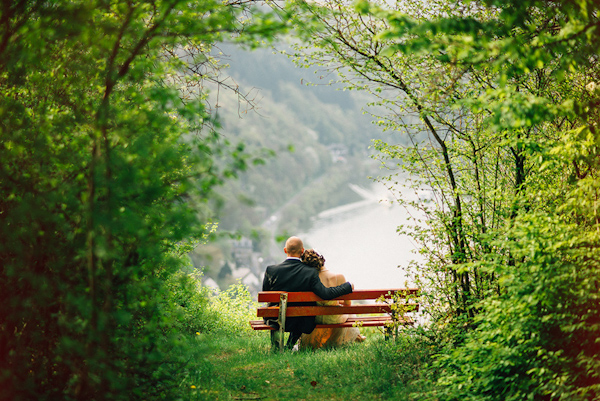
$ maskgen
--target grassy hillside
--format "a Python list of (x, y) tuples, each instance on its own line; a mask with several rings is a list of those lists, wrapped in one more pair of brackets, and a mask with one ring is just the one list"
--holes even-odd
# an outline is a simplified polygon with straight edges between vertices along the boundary
[(239, 400), (244, 399), (281, 400), (367, 400), (406, 399), (412, 394), (425, 389), (418, 370), (429, 357), (428, 347), (406, 336), (397, 343), (384, 340), (382, 335), (376, 331), (370, 331), (366, 343), (354, 344), (336, 349), (309, 350), (277, 352), (271, 352), (267, 333), (263, 332), (234, 337), (221, 337), (197, 336), (194, 359), (194, 369), (189, 371), (181, 386), (188, 394), (187, 400)]

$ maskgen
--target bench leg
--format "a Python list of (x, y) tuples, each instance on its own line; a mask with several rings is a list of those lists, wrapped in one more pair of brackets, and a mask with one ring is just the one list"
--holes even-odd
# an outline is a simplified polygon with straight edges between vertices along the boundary
[(271, 348), (273, 351), (281, 349), (280, 348), (280, 343), (281, 335), (282, 335), (279, 329), (275, 330), (270, 330)]
[(278, 338), (279, 344), (279, 351), (283, 351), (284, 347), (285, 333), (285, 325), (287, 308), (288, 294), (283, 292), (280, 296), (280, 304), (278, 321), (279, 327), (279, 334)]

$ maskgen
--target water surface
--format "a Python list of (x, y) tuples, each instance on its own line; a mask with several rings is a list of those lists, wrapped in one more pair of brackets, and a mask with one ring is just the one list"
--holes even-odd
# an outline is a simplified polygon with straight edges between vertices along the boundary
[(375, 184), (371, 189), (374, 199), (370, 202), (357, 202), (356, 208), (345, 206), (321, 213), (310, 232), (301, 235), (307, 249), (312, 247), (326, 258), (326, 266), (329, 270), (344, 274), (346, 279), (354, 283), (356, 289), (372, 289), (404, 287), (407, 279), (404, 269), (411, 260), (418, 259), (419, 255), (415, 254), (416, 245), (406, 236), (402, 236), (397, 233), (397, 226), (406, 223), (408, 213), (402, 206), (385, 201), (377, 202), (377, 200), (385, 198), (387, 193), (383, 185)]

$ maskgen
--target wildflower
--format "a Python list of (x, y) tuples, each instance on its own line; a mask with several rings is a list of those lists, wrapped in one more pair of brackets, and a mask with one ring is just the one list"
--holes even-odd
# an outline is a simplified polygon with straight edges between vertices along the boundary
[(190, 388), (195, 389), (196, 389), (196, 386), (195, 385), (191, 385)]

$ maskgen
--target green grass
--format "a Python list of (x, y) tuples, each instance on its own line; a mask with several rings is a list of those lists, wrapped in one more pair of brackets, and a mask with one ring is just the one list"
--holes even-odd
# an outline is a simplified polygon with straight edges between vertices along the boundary
[(385, 341), (382, 335), (374, 331), (368, 333), (368, 340), (364, 343), (353, 344), (333, 349), (290, 351), (271, 351), (268, 333), (263, 332), (234, 337), (223, 337), (200, 335), (195, 338), (194, 352), (190, 366), (180, 385), (182, 400), (329, 400), (378, 400), (406, 398), (424, 385), (416, 383), (420, 368), (429, 355), (426, 346), (407, 337), (396, 341)]

